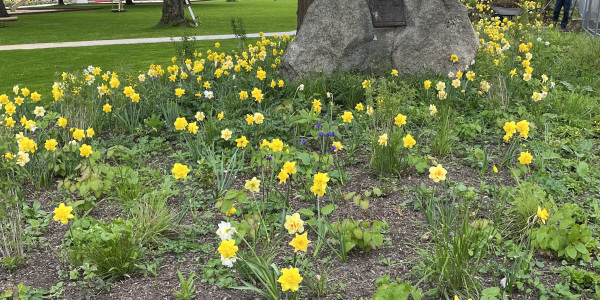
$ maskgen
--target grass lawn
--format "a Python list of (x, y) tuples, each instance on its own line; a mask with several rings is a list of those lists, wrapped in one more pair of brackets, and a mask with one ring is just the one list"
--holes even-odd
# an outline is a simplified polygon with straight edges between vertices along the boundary
[[(26, 86), (32, 90), (36, 90), (44, 95), (48, 95), (51, 90), (52, 83), (58, 79), (60, 74), (65, 71), (76, 71), (85, 68), (90, 65), (98, 66), (105, 70), (128, 72), (139, 70), (144, 72), (151, 63), (168, 65), (175, 52), (175, 43), (158, 43), (155, 44), (119, 45), (72, 48), (60, 48), (29, 50), (2, 51), (0, 57), (0, 64), (4, 70), (13, 70), (9, 73), (4, 71), (0, 76), (0, 91), (8, 92), (14, 85)], [(199, 51), (204, 51), (215, 46), (213, 41), (198, 41), (195, 48)], [(233, 49), (237, 48), (235, 40), (220, 40), (221, 49)], [(246, 41), (254, 41), (257, 39), (250, 39)]]
[[(126, 7), (127, 13), (111, 13), (109, 5), (100, 5), (102, 10), (79, 11), (73, 12), (20, 15), (18, 22), (10, 22), (0, 29), (0, 45), (55, 42), (154, 37), (167, 37), (182, 36), (183, 34), (194, 35), (231, 34), (231, 17), (239, 17), (243, 19), (247, 33), (263, 31), (287, 31), (296, 29), (296, 10), (297, 2), (293, 0), (239, 0), (235, 2), (228, 2), (222, 0), (191, 3), (191, 7), (201, 24), (198, 28), (159, 28), (155, 27), (161, 16), (162, 4), (140, 4)], [(186, 8), (185, 12), (188, 17), (190, 13)], [(69, 9), (78, 5), (68, 5)], [(92, 7), (95, 5), (85, 5), (85, 7)]]

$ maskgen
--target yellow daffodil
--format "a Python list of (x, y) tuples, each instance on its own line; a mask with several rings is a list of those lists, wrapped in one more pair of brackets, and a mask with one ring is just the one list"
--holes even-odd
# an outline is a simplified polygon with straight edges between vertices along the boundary
[(407, 117), (405, 115), (399, 114), (395, 117), (394, 122), (398, 127), (400, 127), (406, 124), (406, 121)]
[(342, 114), (342, 119), (344, 123), (351, 123), (354, 117), (353, 118), (352, 112), (348, 111), (345, 111), (343, 115)]
[(252, 125), (253, 124), (255, 120), (254, 121), (254, 116), (249, 114), (247, 114), (246, 119), (245, 119), (248, 125)]
[(217, 249), (220, 254), (221, 254), (223, 258), (227, 259), (235, 257), (237, 250), (238, 252), (238, 248), (239, 247), (235, 246), (235, 240), (231, 239), (229, 240), (222, 240), (220, 245), (218, 249)]
[(254, 114), (253, 119), (254, 117), (254, 122), (257, 124), (262, 124), (264, 121), (264, 115), (262, 113), (258, 113), (258, 112)]
[(294, 174), (296, 174), (297, 170), (295, 166), (296, 164), (296, 162), (292, 162), (288, 161), (286, 163), (285, 161), (283, 168), (282, 166), (282, 170), (291, 175)]
[(409, 134), (407, 134), (403, 139), (405, 149), (406, 148), (411, 148), (416, 144), (416, 140)]
[(180, 98), (185, 94), (185, 90), (181, 88), (177, 88), (176, 90), (175, 88), (175, 95), (179, 98)]
[(527, 139), (528, 137), (529, 132), (530, 128), (529, 127), (530, 123), (525, 120), (522, 120), (516, 124), (516, 129), (524, 139)]
[(188, 132), (193, 134), (197, 134), (197, 132), (199, 129), (199, 128), (196, 122), (191, 122), (190, 124), (189, 122), (187, 129), (188, 127)]
[(388, 136), (386, 132), (385, 134), (384, 134), (380, 136), (379, 135), (378, 143), (382, 146), (387, 146), (388, 140)]
[(542, 221), (544, 225), (545, 224), (547, 219), (549, 216), (549, 214), (545, 208), (542, 210), (540, 206), (538, 206), (537, 215)]
[(179, 118), (178, 117), (174, 123), (175, 129), (179, 131), (185, 130), (188, 125), (188, 123), (186, 119), (182, 117)]
[(430, 167), (429, 171), (430, 173), (429, 178), (433, 180), (435, 182), (444, 181), (446, 178), (447, 170), (443, 168), (444, 167), (440, 164), (439, 164), (435, 167)]
[(190, 172), (190, 169), (185, 165), (179, 163), (175, 163), (173, 168), (171, 171), (174, 176), (175, 179), (185, 179), (187, 178), (187, 174)]
[(284, 292), (289, 290), (295, 292), (299, 290), (299, 285), (303, 279), (300, 275), (298, 268), (285, 268), (281, 270), (282, 274), (277, 281), (281, 284), (282, 290)]
[(237, 147), (240, 148), (244, 149), (248, 144), (250, 142), (245, 138), (247, 137), (243, 136), (242, 137), (235, 140), (236, 144), (237, 142)]
[(108, 113), (110, 113), (112, 110), (112, 106), (110, 104), (106, 103), (103, 107), (103, 112)]
[(307, 252), (307, 249), (308, 245), (311, 241), (307, 239), (307, 232), (301, 235), (295, 234), (295, 238), (288, 244), (295, 248), (294, 252), (301, 251)]
[(93, 128), (89, 128), (86, 130), (86, 134), (88, 138), (92, 138), (95, 134), (95, 132)]
[(260, 182), (262, 182), (255, 177), (254, 177), (250, 180), (246, 180), (245, 183), (245, 189), (253, 193), (257, 193), (259, 192)]
[(326, 193), (327, 183), (330, 179), (328, 178), (327, 173), (319, 173), (314, 176), (313, 182), (313, 186), (309, 189), (313, 192), (315, 196), (320, 196), (322, 197)]
[(278, 175), (278, 179), (281, 181), (278, 183), (283, 184), (281, 183), (286, 183), (287, 179), (289, 178), (289, 174), (282, 169), (279, 173)]
[(63, 224), (67, 224), (69, 219), (75, 218), (74, 217), (71, 213), (73, 210), (71, 206), (67, 206), (66, 207), (64, 203), (62, 203), (53, 211), (55, 215), (54, 215), (53, 219), (62, 223)]
[(301, 233), (305, 231), (303, 226), (304, 222), (300, 217), (299, 213), (295, 213), (292, 215), (286, 215), (286, 221), (284, 225), (285, 229), (287, 229), (289, 234)]
[(526, 165), (530, 164), (532, 161), (533, 157), (528, 151), (526, 152), (521, 152), (519, 157), (518, 159), (521, 164)]
[(228, 140), (230, 139), (232, 135), (232, 131), (230, 131), (230, 130), (226, 128), (227, 129), (222, 130), (221, 133), (221, 138), (222, 138), (227, 141)]
[(263, 95), (261, 90), (257, 88), (253, 88), (255, 89), (251, 92), (252, 97), (258, 102), (261, 103), (262, 99), (263, 99)]
[(278, 139), (273, 139), (269, 145), (268, 145), (273, 152), (280, 152), (283, 150), (283, 146), (284, 146), (282, 141)]
[(342, 144), (340, 143), (342, 142), (333, 142), (332, 145), (334, 148), (334, 152), (336, 152), (343, 149), (344, 148)]
[(55, 151), (58, 144), (56, 140), (54, 139), (48, 139), (50, 140), (46, 140), (45, 145), (46, 150), (51, 151)]

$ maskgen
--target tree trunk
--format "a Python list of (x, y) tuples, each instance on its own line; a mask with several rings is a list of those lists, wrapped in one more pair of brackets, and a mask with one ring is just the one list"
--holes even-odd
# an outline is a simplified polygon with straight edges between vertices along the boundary
[(58, 5), (65, 5), (64, 0), (58, 0)]
[(162, 10), (162, 16), (158, 24), (159, 25), (181, 25), (185, 24), (184, 19), (184, 11), (183, 0), (164, 0)]
[(0, 17), (9, 17), (8, 12), (7, 13), (5, 5), (3, 1), (4, 0), (0, 0)]
[(297, 19), (297, 30), (299, 30), (302, 24), (305, 15), (309, 7), (313, 2), (315, 0), (298, 0)]
[(133, 0), (126, 0), (125, 6), (126, 5), (134, 5), (134, 4)]

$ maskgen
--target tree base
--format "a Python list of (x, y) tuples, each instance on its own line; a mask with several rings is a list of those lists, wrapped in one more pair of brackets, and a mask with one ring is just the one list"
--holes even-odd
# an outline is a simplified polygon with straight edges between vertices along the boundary
[(196, 26), (193, 20), (189, 18), (184, 18), (183, 20), (179, 20), (167, 22), (165, 22), (161, 19), (157, 25), (154, 27), (196, 27)]

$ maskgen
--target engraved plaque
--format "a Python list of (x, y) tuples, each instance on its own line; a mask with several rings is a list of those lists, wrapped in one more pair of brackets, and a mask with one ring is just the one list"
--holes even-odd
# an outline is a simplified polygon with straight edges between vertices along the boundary
[(369, 6), (372, 18), (372, 23), (374, 27), (397, 27), (406, 25), (403, 0), (369, 0)]

